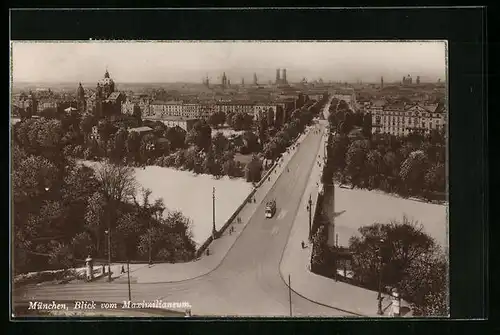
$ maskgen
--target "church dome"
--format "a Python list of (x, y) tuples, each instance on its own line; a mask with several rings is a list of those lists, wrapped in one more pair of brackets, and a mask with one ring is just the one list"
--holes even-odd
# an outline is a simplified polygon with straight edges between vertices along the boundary
[(111, 79), (108, 71), (107, 69), (104, 76), (105, 77), (98, 82), (103, 86), (107, 86), (114, 85), (114, 82), (112, 78)]

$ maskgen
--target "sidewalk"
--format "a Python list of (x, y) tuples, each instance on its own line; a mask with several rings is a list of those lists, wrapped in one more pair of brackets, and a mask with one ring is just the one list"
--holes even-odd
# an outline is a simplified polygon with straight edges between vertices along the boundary
[[(176, 282), (188, 280), (203, 276), (215, 270), (221, 263), (246, 226), (250, 219), (275, 183), (298, 148), (296, 147), (285, 152), (273, 171), (269, 175), (270, 180), (264, 181), (256, 190), (254, 197), (256, 202), (247, 203), (243, 208), (238, 216), (242, 219), (242, 223), (232, 222), (221, 236), (209, 245), (209, 256), (205, 253), (198, 259), (191, 262), (183, 263), (168, 263), (154, 264), (150, 266), (147, 264), (137, 264), (131, 265), (131, 281), (139, 283), (159, 283)], [(124, 275), (119, 275), (115, 282), (127, 282), (126, 272)], [(313, 126), (298, 138), (297, 142), (300, 143), (309, 133)], [(234, 227), (234, 231), (230, 234), (230, 227)], [(117, 267), (112, 266), (112, 270), (115, 271)]]
[[(316, 162), (312, 170), (311, 175), (305, 191), (299, 209), (280, 263), (280, 274), (286, 285), (289, 274), (291, 279), (291, 287), (294, 292), (308, 300), (326, 306), (347, 312), (353, 313), (353, 316), (365, 316), (376, 317), (378, 307), (377, 292), (369, 290), (341, 282), (336, 282), (332, 279), (314, 274), (309, 270), (312, 247), (308, 240), (309, 220), (306, 208), (310, 195), (316, 200), (320, 184), (322, 169)], [(385, 294), (382, 304), (385, 316), (389, 313), (390, 299)], [(319, 161), (323, 163), (323, 142), (319, 147)], [(301, 244), (302, 240), (307, 243), (307, 248), (302, 249)], [(327, 140), (326, 136), (323, 136), (322, 142)], [(407, 306), (402, 301), (402, 307)]]

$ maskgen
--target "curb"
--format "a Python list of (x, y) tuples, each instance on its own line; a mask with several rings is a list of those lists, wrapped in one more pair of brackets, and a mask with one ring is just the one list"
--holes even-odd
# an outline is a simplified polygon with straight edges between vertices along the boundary
[[(141, 285), (156, 284), (179, 283), (197, 279), (210, 274), (219, 268), (222, 263), (236, 243), (248, 225), (248, 220), (242, 230), (233, 243), (229, 248), (224, 256), (217, 265), (212, 269), (203, 274), (188, 278), (179, 280), (169, 281), (150, 282), (146, 283), (136, 283)], [(281, 172), (269, 190), (266, 195), (272, 190), (273, 190), (277, 182), (283, 174)], [(290, 157), (288, 164), (293, 157), (294, 157), (298, 150), (296, 150)], [(114, 283), (117, 284), (128, 284), (126, 283)], [(255, 211), (256, 210), (259, 207), (255, 207)], [(250, 217), (251, 218), (254, 214), (254, 212)], [(310, 134), (306, 134), (307, 136)]]
[[(363, 315), (358, 313), (346, 310), (316, 301), (313, 300), (305, 296), (298, 292), (288, 285), (287, 281), (285, 279), (281, 270), (281, 265), (283, 261), (283, 257), (286, 249), (290, 241), (289, 240), (293, 228), (293, 224), (288, 234), (287, 243), (283, 251), (280, 259), (279, 268), (279, 274), (285, 286), (299, 296), (313, 303), (329, 308), (357, 316), (364, 317), (368, 315)], [(312, 173), (313, 168), (316, 161), (317, 160), (313, 160), (311, 167), (310, 173)], [(322, 138), (320, 138), (320, 144), (317, 151), (318, 152), (320, 151), (321, 147)], [(301, 203), (302, 205), (302, 199), (304, 196), (304, 194), (300, 201), (299, 207), (297, 207), (297, 212), (299, 209)], [(306, 186), (307, 189), (307, 183)], [(309, 177), (310, 179), (310, 174)], [(294, 224), (295, 226), (295, 221)]]

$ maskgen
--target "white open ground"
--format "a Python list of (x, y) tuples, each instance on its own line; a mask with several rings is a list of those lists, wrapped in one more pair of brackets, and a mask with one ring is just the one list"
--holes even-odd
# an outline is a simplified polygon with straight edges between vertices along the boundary
[(214, 137), (218, 134), (216, 133), (222, 133), (225, 137), (229, 137), (233, 135), (241, 135), (245, 133), (246, 132), (242, 130), (238, 131), (228, 128), (222, 128), (220, 129), (214, 129), (212, 132), (212, 137)]
[(401, 198), (378, 191), (370, 191), (358, 189), (352, 189), (341, 188), (336, 185), (335, 190), (335, 212), (339, 214), (335, 219), (335, 231), (338, 235), (338, 243), (342, 246), (347, 246), (350, 237), (354, 235), (360, 235), (357, 231), (359, 227), (370, 225), (376, 222), (383, 223), (387, 223), (391, 220), (397, 220), (401, 222), (405, 214), (409, 219), (416, 221), (423, 226), (423, 230), (435, 239), (441, 246), (446, 247), (448, 244), (448, 238), (447, 229), (448, 225), (447, 212), (447, 206), (443, 205), (427, 203), (419, 201)]
[[(179, 210), (187, 217), (192, 220), (192, 226), (193, 238), (199, 247), (211, 234), (213, 222), (212, 205), (212, 190), (215, 186), (216, 205), (215, 209), (216, 219), (215, 223), (217, 230), (221, 228), (252, 190), (252, 185), (240, 178), (231, 179), (227, 177), (216, 179), (210, 175), (201, 174), (197, 175), (189, 171), (182, 171), (171, 168), (148, 166), (144, 168), (135, 168), (135, 176), (140, 188), (149, 188), (152, 192), (150, 199), (151, 204), (156, 199), (162, 197), (168, 210)], [(80, 161), (86, 165), (91, 166), (100, 163), (85, 161)]]

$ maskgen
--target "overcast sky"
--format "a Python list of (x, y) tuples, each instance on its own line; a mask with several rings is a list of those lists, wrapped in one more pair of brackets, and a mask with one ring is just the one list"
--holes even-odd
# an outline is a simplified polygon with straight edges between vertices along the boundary
[(286, 68), (288, 81), (299, 81), (304, 77), (309, 80), (322, 79), (326, 81), (347, 80), (379, 81), (382, 75), (385, 81), (401, 80), (404, 75), (410, 74), (415, 78), (419, 75), (423, 81), (445, 80), (446, 68), (446, 49), (445, 42), (252, 42), (69, 42), (12, 42), (12, 73), (14, 82), (95, 82), (102, 77), (107, 67), (111, 76), (117, 83), (142, 82), (200, 82), (202, 77), (208, 75), (212, 81), (219, 81), (221, 72), (225, 71), (230, 80), (238, 84), (243, 76), (249, 84), (255, 71), (261, 83), (276, 79), (276, 68)]

